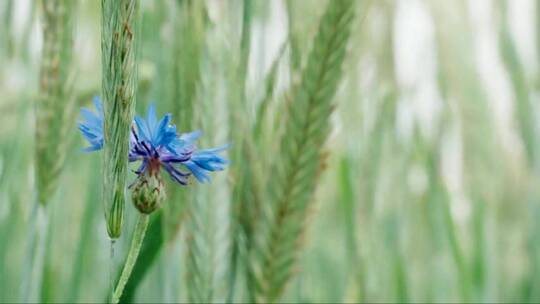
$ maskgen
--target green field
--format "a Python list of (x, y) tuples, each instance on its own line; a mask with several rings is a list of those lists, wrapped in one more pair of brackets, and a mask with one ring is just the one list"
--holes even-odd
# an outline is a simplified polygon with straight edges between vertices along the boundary
[[(0, 303), (103, 303), (118, 300), (122, 303), (251, 303), (498, 302), (539, 303), (540, 295), (540, 1), (534, 0), (15, 0), (1, 0), (0, 5)], [(210, 172), (212, 182), (200, 183), (186, 162), (195, 162), (196, 152), (174, 167), (192, 174), (186, 186), (172, 180), (162, 163), (157, 175), (136, 172), (141, 161), (128, 162), (133, 133), (143, 134), (132, 115), (144, 115), (152, 103), (159, 118), (169, 112), (178, 135), (201, 130), (196, 150), (229, 144), (221, 155), (230, 161), (223, 171)], [(77, 127), (84, 122), (80, 108), (93, 109), (92, 98), (99, 96), (104, 106), (103, 149), (90, 153), (82, 151), (89, 145)], [(158, 209), (142, 216), (141, 204), (157, 203)], [(161, 196), (135, 191), (155, 186)]]

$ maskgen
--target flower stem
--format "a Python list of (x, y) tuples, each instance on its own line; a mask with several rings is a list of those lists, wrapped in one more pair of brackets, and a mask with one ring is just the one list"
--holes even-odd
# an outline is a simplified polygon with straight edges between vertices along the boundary
[(114, 273), (115, 275), (114, 268), (114, 262), (115, 252), (114, 248), (116, 239), (110, 239), (110, 255), (109, 274), (109, 286), (110, 294), (108, 297), (112, 302), (112, 300), (114, 293)]
[(143, 242), (146, 230), (148, 226), (149, 219), (149, 215), (144, 214), (140, 214), (133, 236), (130, 249), (120, 277), (113, 294), (111, 302), (114, 303), (118, 303), (123, 292), (125, 286), (130, 276), (134, 266), (139, 254), (141, 246)]

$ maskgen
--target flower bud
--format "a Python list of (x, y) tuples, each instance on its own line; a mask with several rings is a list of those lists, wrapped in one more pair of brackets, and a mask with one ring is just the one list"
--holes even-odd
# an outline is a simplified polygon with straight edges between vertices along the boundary
[(158, 208), (165, 197), (165, 191), (163, 182), (158, 171), (158, 174), (149, 174), (147, 173), (139, 175), (132, 189), (132, 200), (135, 206), (141, 213), (145, 214), (149, 214)]

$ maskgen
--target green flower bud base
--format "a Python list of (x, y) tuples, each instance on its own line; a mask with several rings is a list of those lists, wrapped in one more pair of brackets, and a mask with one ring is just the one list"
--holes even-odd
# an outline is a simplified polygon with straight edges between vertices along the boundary
[(165, 191), (162, 179), (158, 171), (154, 173), (152, 169), (147, 174), (143, 174), (138, 177), (132, 189), (132, 200), (136, 208), (143, 214), (149, 214), (159, 208), (165, 197)]

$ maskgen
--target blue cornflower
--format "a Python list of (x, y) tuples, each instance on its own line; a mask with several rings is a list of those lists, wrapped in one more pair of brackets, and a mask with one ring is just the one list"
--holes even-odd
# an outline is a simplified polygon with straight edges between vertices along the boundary
[(95, 96), (93, 100), (94, 105), (97, 111), (97, 114), (86, 108), (82, 108), (80, 112), (82, 117), (86, 121), (78, 123), (78, 127), (81, 132), (85, 138), (90, 144), (90, 146), (82, 150), (88, 152), (100, 150), (103, 146), (103, 109), (99, 97)]
[[(131, 131), (129, 157), (129, 162), (141, 161), (141, 166), (134, 172), (140, 176), (144, 175), (157, 176), (162, 168), (168, 173), (173, 180), (182, 185), (187, 185), (189, 177), (192, 173), (201, 184), (210, 180), (208, 172), (222, 170), (229, 162), (220, 155), (228, 146), (211, 149), (198, 150), (194, 142), (203, 134), (199, 131), (180, 134), (176, 133), (176, 126), (170, 123), (172, 114), (166, 114), (158, 122), (154, 105), (150, 105), (147, 111), (146, 119), (136, 115)], [(103, 110), (99, 98), (95, 97), (94, 102), (98, 113), (97, 115), (86, 109), (81, 110), (82, 117), (87, 121), (79, 124), (79, 128), (91, 146), (84, 151), (95, 151), (101, 149), (103, 145)]]
[(151, 104), (147, 111), (146, 120), (138, 116), (135, 117), (135, 124), (137, 128), (132, 128), (131, 135), (131, 145), (129, 153), (129, 162), (142, 161), (141, 165), (136, 173), (140, 175), (146, 173), (153, 175), (157, 174), (161, 168), (168, 172), (171, 178), (182, 185), (186, 185), (190, 174), (181, 170), (176, 164), (180, 164), (189, 160), (193, 152), (193, 149), (186, 149), (177, 152), (174, 146), (180, 144), (176, 131), (176, 127), (170, 124), (171, 115), (167, 114), (158, 122), (156, 118), (155, 109)]

